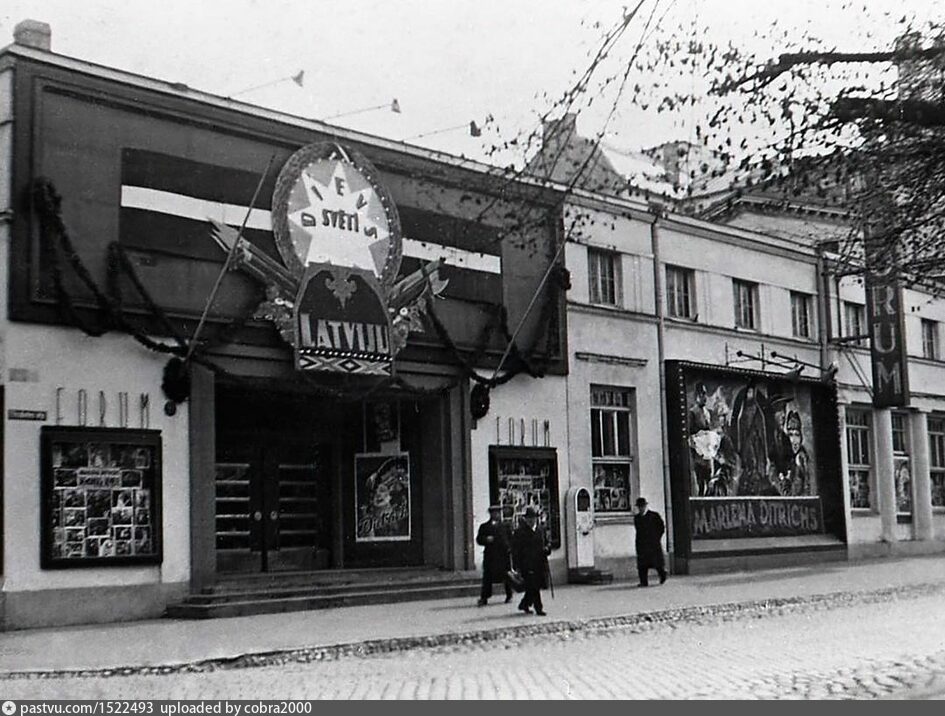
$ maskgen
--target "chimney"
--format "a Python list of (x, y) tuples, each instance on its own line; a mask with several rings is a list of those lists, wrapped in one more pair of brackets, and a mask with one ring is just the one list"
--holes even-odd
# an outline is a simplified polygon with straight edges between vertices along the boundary
[(51, 26), (47, 23), (30, 19), (26, 19), (18, 23), (14, 29), (14, 42), (20, 45), (46, 51), (51, 51)]
[(577, 115), (574, 113), (566, 113), (560, 119), (545, 120), (543, 127), (543, 141), (546, 146), (554, 139), (565, 142), (569, 142), (577, 135), (576, 124)]
[[(898, 84), (899, 98), (905, 100), (919, 100), (939, 102), (945, 93), (945, 63), (940, 56), (923, 59), (912, 59), (900, 58), (895, 62), (899, 73)], [(895, 48), (896, 52), (905, 53), (922, 50), (923, 38), (919, 32), (911, 32), (897, 38)]]

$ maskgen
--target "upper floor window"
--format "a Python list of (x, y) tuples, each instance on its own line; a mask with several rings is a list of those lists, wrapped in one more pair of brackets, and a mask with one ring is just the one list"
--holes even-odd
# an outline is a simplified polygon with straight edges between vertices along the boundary
[(791, 291), (791, 298), (792, 322), (793, 335), (797, 337), (811, 338), (811, 306), (812, 300), (810, 295), (804, 293)]
[(758, 291), (758, 284), (751, 282), (733, 279), (734, 304), (735, 312), (735, 327), (753, 329), (757, 329)]
[(939, 322), (922, 318), (921, 322), (923, 357), (933, 360), (939, 360), (939, 346), (938, 323)]
[(844, 317), (845, 337), (858, 337), (858, 340), (851, 342), (855, 345), (866, 345), (866, 336), (868, 332), (866, 318), (865, 306), (844, 300), (843, 305)]
[(666, 265), (666, 290), (667, 314), (672, 317), (691, 318), (695, 317), (694, 302), (694, 272), (689, 269)]
[(590, 303), (617, 306), (621, 305), (622, 300), (620, 288), (621, 278), (619, 255), (614, 253), (595, 249), (588, 249), (589, 293)]

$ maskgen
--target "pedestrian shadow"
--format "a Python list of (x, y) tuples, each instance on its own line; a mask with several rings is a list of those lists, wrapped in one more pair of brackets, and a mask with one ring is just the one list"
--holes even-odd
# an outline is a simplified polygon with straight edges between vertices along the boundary
[(592, 587), (592, 591), (597, 592), (626, 591), (637, 591), (657, 589), (667, 585), (652, 584), (647, 587), (641, 587), (635, 582), (628, 581), (624, 582), (615, 582), (609, 585)]
[(494, 607), (499, 606), (498, 604), (481, 607), (474, 602), (470, 602), (469, 604), (446, 604), (436, 607), (431, 607), (426, 611), (437, 612), (453, 612), (461, 610), (468, 610), (481, 611), (484, 609), (489, 609), (490, 606)]
[(506, 611), (492, 615), (485, 615), (475, 618), (461, 620), (456, 623), (463, 625), (490, 624), (495, 625), (499, 622), (509, 626), (517, 626), (523, 623), (529, 623), (531, 622), (540, 623), (544, 621), (548, 621), (548, 617), (537, 617), (534, 613), (528, 614), (518, 611)]
[(736, 572), (698, 575), (672, 575), (665, 585), (659, 585), (653, 579), (648, 587), (640, 588), (634, 580), (621, 581), (593, 587), (593, 591), (599, 592), (651, 590), (675, 584), (679, 584), (691, 588), (706, 588), (744, 585), (749, 582), (753, 584), (782, 582), (797, 579), (805, 579), (816, 576), (837, 575), (846, 572), (841, 563), (837, 565), (820, 564), (809, 566), (783, 569), (776, 572)]
[(427, 609), (431, 612), (442, 612), (473, 611), (481, 612), (492, 611), (496, 609), (514, 609), (515, 601), (506, 604), (500, 601), (480, 608), (474, 601), (467, 604), (459, 604), (432, 606)]

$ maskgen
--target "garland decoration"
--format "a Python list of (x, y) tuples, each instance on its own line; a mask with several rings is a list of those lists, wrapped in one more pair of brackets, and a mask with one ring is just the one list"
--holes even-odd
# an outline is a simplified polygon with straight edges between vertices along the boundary
[[(175, 404), (183, 402), (189, 395), (189, 372), (188, 363), (179, 359), (187, 353), (187, 342), (149, 293), (137, 274), (124, 248), (115, 241), (107, 246), (107, 289), (103, 292), (76, 251), (61, 216), (61, 197), (49, 179), (37, 178), (34, 183), (32, 195), (34, 208), (39, 219), (41, 238), (51, 259), (51, 274), (57, 305), (64, 319), (90, 336), (99, 337), (113, 330), (125, 332), (146, 348), (155, 352), (176, 356), (165, 367), (162, 386), (168, 399)], [(120, 281), (123, 276), (127, 278), (149, 312), (174, 342), (168, 343), (156, 341), (126, 318)], [(79, 313), (72, 298), (64, 284), (63, 263), (67, 264), (93, 296), (97, 307), (103, 314), (100, 324), (92, 325)], [(204, 348), (226, 338), (229, 333), (240, 330), (252, 316), (252, 312), (224, 326), (212, 340), (201, 344)], [(203, 355), (194, 355), (190, 359), (217, 372), (226, 372)]]
[(490, 405), (489, 387), (477, 382), (472, 388), (470, 392), (470, 411), (473, 418), (477, 420), (483, 418), (488, 412)]
[[(508, 314), (504, 305), (493, 304), (494, 314), (491, 320), (486, 323), (468, 359), (458, 347), (432, 306), (428, 307), (427, 315), (436, 334), (464, 375), (478, 385), (482, 385), (488, 390), (508, 382), (523, 372), (534, 378), (544, 377), (554, 348), (557, 342), (558, 304), (556, 297), (560, 291), (567, 290), (570, 284), (570, 273), (561, 265), (554, 267), (548, 290), (550, 294), (543, 304), (538, 323), (545, 330), (537, 331), (531, 345), (523, 351), (513, 342), (501, 374), (493, 378), (481, 376), (474, 367), (486, 353), (492, 334), (500, 329), (507, 345), (511, 342), (512, 334), (508, 325)], [(544, 350), (537, 360), (530, 360), (525, 356), (536, 355), (541, 336), (545, 337)]]

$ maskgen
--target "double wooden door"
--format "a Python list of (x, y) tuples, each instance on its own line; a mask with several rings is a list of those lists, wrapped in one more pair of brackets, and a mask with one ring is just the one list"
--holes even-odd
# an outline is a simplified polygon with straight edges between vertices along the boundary
[(332, 531), (330, 450), (318, 444), (257, 433), (252, 434), (236, 433), (218, 435), (216, 475), (216, 539), (218, 572), (237, 572), (326, 569), (331, 565)]

